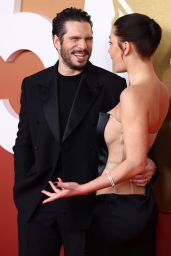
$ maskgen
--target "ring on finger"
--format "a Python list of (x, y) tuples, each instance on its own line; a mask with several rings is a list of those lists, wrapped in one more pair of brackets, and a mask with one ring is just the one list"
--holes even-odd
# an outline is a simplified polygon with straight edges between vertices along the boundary
[(57, 187), (58, 187), (58, 182), (56, 181), (52, 183)]
[(53, 183), (57, 189), (61, 190), (61, 187), (58, 186), (58, 181), (57, 181), (53, 182)]

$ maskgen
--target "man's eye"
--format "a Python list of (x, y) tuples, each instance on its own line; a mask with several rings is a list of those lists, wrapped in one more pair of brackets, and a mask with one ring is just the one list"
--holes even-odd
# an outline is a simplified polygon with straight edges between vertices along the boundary
[(74, 37), (70, 39), (73, 41), (76, 41), (80, 39), (78, 38)]

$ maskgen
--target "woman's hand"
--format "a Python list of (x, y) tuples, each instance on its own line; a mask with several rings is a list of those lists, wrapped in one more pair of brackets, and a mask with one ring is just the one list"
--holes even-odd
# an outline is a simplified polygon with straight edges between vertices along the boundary
[(43, 204), (53, 201), (58, 200), (56, 199), (71, 197), (81, 195), (87, 195), (88, 193), (87, 194), (84, 188), (84, 185), (81, 185), (75, 182), (63, 182), (59, 177), (58, 179), (57, 186), (51, 181), (49, 181), (49, 183), (54, 192), (50, 192), (46, 190), (42, 190), (41, 192), (47, 196), (49, 197), (43, 201)]

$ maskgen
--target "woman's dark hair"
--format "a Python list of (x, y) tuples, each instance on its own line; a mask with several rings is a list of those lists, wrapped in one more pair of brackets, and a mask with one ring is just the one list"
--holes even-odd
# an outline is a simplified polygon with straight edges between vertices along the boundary
[(136, 48), (136, 49), (140, 56), (145, 57), (150, 57), (155, 51), (160, 43), (162, 31), (161, 28), (157, 22), (149, 17), (145, 15), (137, 13), (133, 13), (121, 17), (119, 18), (114, 22), (115, 34), (119, 39), (122, 42), (126, 41), (131, 42), (133, 43)]
[(90, 14), (89, 16), (87, 12), (86, 12), (81, 9), (78, 9), (74, 7), (70, 7), (65, 9), (59, 13), (57, 13), (56, 17), (53, 19), (52, 24), (52, 34), (53, 36), (56, 35), (62, 40), (63, 37), (66, 32), (65, 24), (67, 21), (71, 21), (88, 22), (90, 25), (92, 29), (93, 24), (91, 20)]

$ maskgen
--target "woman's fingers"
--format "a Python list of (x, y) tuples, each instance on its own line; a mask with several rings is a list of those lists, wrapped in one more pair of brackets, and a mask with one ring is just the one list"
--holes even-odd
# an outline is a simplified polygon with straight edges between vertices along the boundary
[(40, 192), (46, 195), (46, 196), (51, 197), (53, 193), (50, 192), (45, 190), (43, 190)]
[(58, 187), (60, 187), (62, 189), (70, 190), (71, 192), (77, 190), (79, 186), (79, 184), (75, 182), (63, 182), (59, 177), (58, 179)]
[[(59, 192), (60, 189), (58, 189), (58, 182), (56, 183), (51, 182), (53, 181), (49, 181), (49, 183), (54, 192), (57, 192), (55, 193)], [(55, 186), (55, 184), (56, 184), (56, 185)]]
[(55, 197), (50, 197), (44, 200), (43, 201), (42, 203), (44, 204), (50, 202), (57, 200), (57, 198)]
[(51, 181), (49, 181), (49, 183), (54, 192), (50, 192), (46, 190), (42, 190), (41, 192), (45, 195), (49, 197), (43, 201), (43, 204), (57, 200), (61, 198), (70, 197), (78, 194), (80, 184), (73, 182), (64, 182), (59, 178), (58, 177), (58, 181), (54, 183)]
[(47, 196), (49, 197), (43, 201), (43, 204), (46, 203), (53, 201), (58, 199), (66, 197), (65, 196), (65, 192), (67, 192), (63, 190), (62, 192), (62, 190), (58, 190), (58, 192), (52, 193), (49, 192), (45, 190), (40, 191)]

